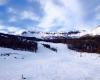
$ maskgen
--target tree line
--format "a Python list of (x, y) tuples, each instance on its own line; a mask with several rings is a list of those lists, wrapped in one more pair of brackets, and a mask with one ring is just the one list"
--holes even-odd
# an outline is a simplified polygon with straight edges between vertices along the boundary
[(38, 47), (37, 42), (33, 39), (35, 38), (30, 39), (26, 37), (19, 36), (6, 34), (0, 33), (0, 47), (11, 48), (17, 50), (15, 49), (19, 50), (23, 50), (28, 51), (36, 52)]

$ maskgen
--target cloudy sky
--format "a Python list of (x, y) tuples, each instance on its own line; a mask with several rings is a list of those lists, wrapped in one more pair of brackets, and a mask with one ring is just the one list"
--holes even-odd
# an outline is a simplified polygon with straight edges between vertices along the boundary
[(48, 31), (66, 31), (80, 29), (91, 29), (100, 24), (100, 0), (0, 0), (0, 29), (5, 29), (18, 31), (21, 30), (26, 30), (24, 29), (31, 30)]

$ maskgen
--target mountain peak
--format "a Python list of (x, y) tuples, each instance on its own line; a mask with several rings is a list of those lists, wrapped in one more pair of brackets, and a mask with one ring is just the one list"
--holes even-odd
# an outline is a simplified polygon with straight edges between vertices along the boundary
[(91, 34), (94, 35), (100, 35), (100, 25), (99, 25), (91, 31)]

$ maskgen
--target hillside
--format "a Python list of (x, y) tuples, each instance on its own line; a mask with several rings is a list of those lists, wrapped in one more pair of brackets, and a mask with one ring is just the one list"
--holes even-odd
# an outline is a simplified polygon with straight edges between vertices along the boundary
[[(40, 79), (45, 80), (99, 80), (100, 76), (99, 77), (100, 71), (99, 72), (100, 66), (100, 58), (98, 54), (93, 54), (81, 53), (69, 50), (68, 48), (67, 50), (67, 46), (66, 44), (56, 43), (43, 42), (39, 42), (39, 47), (37, 53), (24, 51), (1, 48), (0, 49), (0, 54), (5, 54), (10, 53), (10, 55), (8, 56), (0, 56), (0, 72), (3, 72), (1, 73), (0, 74), (0, 80), (42, 80)], [(57, 52), (55, 52), (47, 48), (43, 47), (42, 43), (43, 44), (48, 44), (52, 47), (57, 48)]]

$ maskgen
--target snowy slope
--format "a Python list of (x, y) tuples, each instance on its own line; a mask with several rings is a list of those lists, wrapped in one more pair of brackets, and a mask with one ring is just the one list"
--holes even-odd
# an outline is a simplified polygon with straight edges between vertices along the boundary
[[(4, 48), (0, 48), (0, 54), (12, 53), (11, 54), (10, 56), (0, 56), (0, 80), (23, 80), (25, 79), (22, 79), (22, 75), (23, 73), (23, 77), (27, 78), (25, 80), (100, 80), (100, 58), (98, 54), (93, 54), (81, 53), (69, 50), (68, 48), (67, 50), (67, 45), (63, 44), (59, 44), (44, 42), (39, 42), (39, 48), (36, 54), (31, 52), (24, 51), (20, 51)], [(51, 47), (53, 47), (57, 48), (58, 51), (56, 52), (51, 51), (51, 50), (46, 48), (41, 45), (41, 43), (48, 44), (50, 44)]]
[(97, 27), (92, 30), (91, 29), (90, 35), (100, 35), (100, 26), (97, 26)]

